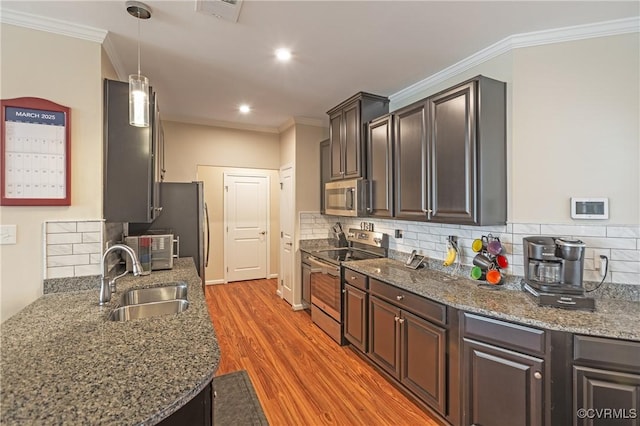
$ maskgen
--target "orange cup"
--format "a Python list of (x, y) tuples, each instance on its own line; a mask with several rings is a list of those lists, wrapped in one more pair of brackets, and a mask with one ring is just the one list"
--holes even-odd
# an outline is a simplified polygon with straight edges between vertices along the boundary
[(501, 272), (495, 269), (492, 269), (486, 272), (486, 281), (491, 284), (496, 285), (500, 284), (502, 280), (502, 277)]

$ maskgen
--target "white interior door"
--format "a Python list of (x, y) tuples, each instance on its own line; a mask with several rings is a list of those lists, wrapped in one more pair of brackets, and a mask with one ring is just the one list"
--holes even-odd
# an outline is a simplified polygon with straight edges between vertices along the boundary
[(245, 175), (230, 174), (224, 173), (225, 197), (225, 226), (226, 232), (225, 244), (226, 282), (267, 278), (268, 239), (269, 187), (269, 176)]
[(294, 239), (294, 220), (295, 210), (294, 205), (293, 170), (291, 167), (281, 169), (280, 180), (281, 184), (280, 211), (281, 240), (280, 247), (280, 252), (281, 266), (280, 271), (281, 277), (278, 291), (281, 297), (293, 306), (294, 300), (294, 278), (293, 274), (294, 258), (294, 249), (293, 245)]

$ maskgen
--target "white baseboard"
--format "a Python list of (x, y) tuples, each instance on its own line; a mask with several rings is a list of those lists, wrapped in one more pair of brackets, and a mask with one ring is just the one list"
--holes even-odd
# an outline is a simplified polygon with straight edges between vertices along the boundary
[(276, 292), (277, 296), (280, 296), (278, 297), (283, 298), (282, 292), (280, 287), (279, 286)]
[(305, 305), (303, 304), (296, 304), (292, 305), (292, 310), (297, 311), (303, 310), (305, 309)]
[(268, 279), (275, 279), (273, 278), (277, 279), (278, 278), (278, 274), (277, 273), (275, 274), (269, 274), (267, 278)]
[(207, 285), (212, 285), (223, 284), (225, 283), (224, 279), (218, 279), (214, 280), (206, 280), (205, 283)]

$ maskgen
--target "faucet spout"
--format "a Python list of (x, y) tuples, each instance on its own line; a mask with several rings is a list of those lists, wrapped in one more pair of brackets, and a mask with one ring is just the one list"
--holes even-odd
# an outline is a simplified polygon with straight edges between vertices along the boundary
[(101, 258), (101, 269), (102, 273), (101, 278), (101, 284), (99, 296), (99, 305), (103, 305), (110, 301), (112, 293), (116, 291), (115, 284), (117, 279), (125, 275), (126, 272), (112, 279), (109, 279), (107, 270), (108, 266), (106, 259), (109, 253), (118, 250), (120, 250), (127, 254), (131, 259), (132, 263), (132, 271), (134, 276), (139, 276), (143, 271), (142, 267), (134, 251), (129, 246), (122, 244), (116, 244), (106, 249)]

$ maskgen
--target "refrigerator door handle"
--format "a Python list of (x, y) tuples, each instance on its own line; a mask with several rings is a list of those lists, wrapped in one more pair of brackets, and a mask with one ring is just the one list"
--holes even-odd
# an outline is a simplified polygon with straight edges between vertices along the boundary
[(206, 255), (205, 260), (205, 267), (209, 267), (208, 266), (210, 247), (210, 237), (209, 218), (208, 207), (206, 201), (204, 204), (205, 215), (206, 219), (207, 239)]

